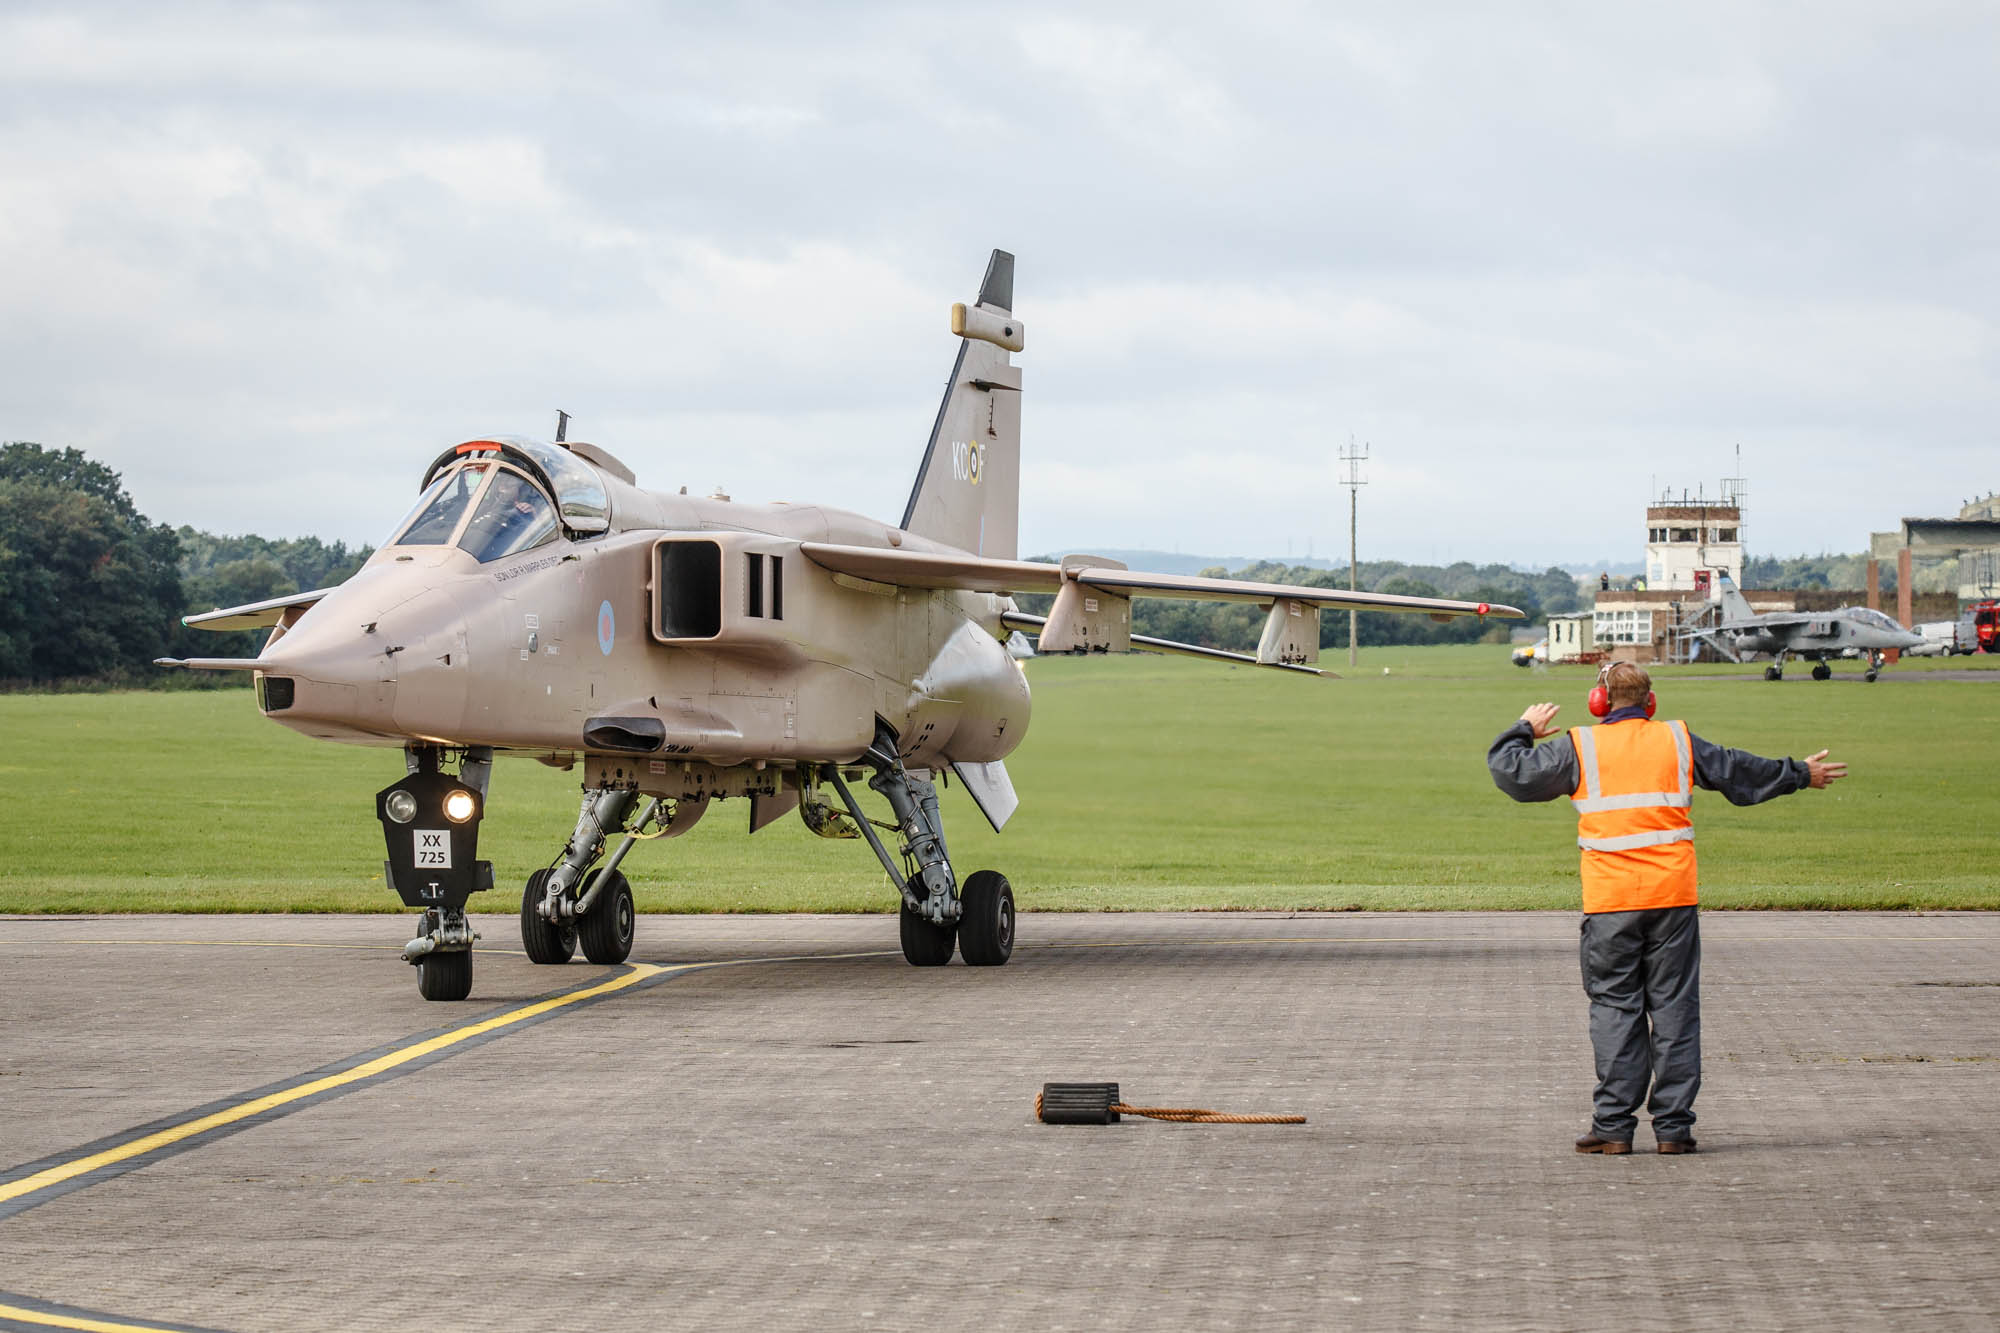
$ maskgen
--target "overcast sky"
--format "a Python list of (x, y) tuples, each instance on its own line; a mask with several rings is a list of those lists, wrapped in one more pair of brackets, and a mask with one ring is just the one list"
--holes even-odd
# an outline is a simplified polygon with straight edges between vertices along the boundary
[(1348, 509), (1334, 454), (1351, 437), (1373, 445), (1360, 505), (1362, 556), (1527, 563), (1639, 559), (1649, 486), (1714, 490), (1742, 447), (1749, 545), (1761, 554), (1863, 550), (1869, 533), (1999, 487), (2000, 9), (1989, 4), (1123, 5), (117, 4), (10, 2), (0, 24), (0, 437), (80, 447), (117, 469), (151, 517), (221, 531), (380, 541), (441, 447), (492, 431), (551, 435), (557, 407), (655, 487), (823, 503), (898, 518), (955, 352), (947, 306), (973, 297), (991, 247), (1018, 254), (1016, 311), (1025, 323), (1023, 552), (1143, 547), (1220, 554), (1345, 553)]

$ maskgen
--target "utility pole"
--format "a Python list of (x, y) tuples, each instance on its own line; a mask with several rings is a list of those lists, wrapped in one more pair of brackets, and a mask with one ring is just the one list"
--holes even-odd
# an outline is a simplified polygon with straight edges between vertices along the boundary
[[(1345, 465), (1346, 473), (1341, 483), (1350, 489), (1350, 592), (1358, 589), (1357, 545), (1358, 521), (1358, 488), (1366, 483), (1360, 478), (1360, 465), (1367, 460), (1369, 446), (1363, 445), (1357, 449), (1351, 436), (1346, 450), (1339, 455), (1340, 461)], [(1349, 653), (1350, 667), (1356, 666), (1358, 660), (1357, 629), (1357, 612), (1350, 607), (1349, 616)]]

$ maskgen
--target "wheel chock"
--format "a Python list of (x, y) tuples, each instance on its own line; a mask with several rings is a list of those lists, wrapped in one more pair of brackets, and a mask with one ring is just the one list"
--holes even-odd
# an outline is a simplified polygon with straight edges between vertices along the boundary
[(1049, 1124), (1110, 1124), (1119, 1122), (1120, 1114), (1114, 1107), (1120, 1100), (1119, 1084), (1115, 1083), (1047, 1083), (1038, 1097), (1036, 1105), (1038, 1119)]
[(1119, 1122), (1122, 1114), (1183, 1123), (1223, 1124), (1306, 1124), (1305, 1115), (1244, 1114), (1226, 1113), (1200, 1108), (1139, 1107), (1122, 1103), (1118, 1083), (1046, 1083), (1036, 1099), (1037, 1120), (1049, 1124), (1109, 1124)]

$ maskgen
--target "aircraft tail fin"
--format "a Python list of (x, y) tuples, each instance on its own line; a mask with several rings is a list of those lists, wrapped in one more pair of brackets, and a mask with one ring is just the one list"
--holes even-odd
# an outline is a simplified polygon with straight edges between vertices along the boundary
[(900, 526), (910, 532), (992, 559), (1017, 559), (1020, 468), (1020, 372), (1008, 355), (1024, 348), (1023, 326), (1013, 315), (1014, 255), (996, 248), (992, 253), (976, 304), (952, 306), (951, 327), (962, 343)]
[(1755, 613), (1747, 600), (1737, 588), (1728, 574), (1718, 574), (1716, 582), (1722, 607), (1724, 623), (1752, 618)]

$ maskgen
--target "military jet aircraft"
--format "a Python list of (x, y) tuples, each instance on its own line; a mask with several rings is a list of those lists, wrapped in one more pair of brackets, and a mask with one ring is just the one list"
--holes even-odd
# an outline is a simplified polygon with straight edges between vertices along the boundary
[(1869, 608), (1845, 607), (1826, 612), (1788, 612), (1756, 613), (1727, 574), (1717, 576), (1723, 619), (1710, 641), (1734, 661), (1751, 652), (1770, 653), (1774, 659), (1764, 670), (1765, 680), (1781, 680), (1787, 655), (1813, 661), (1812, 677), (1824, 681), (1833, 674), (1827, 660), (1857, 650), (1868, 657), (1863, 679), (1874, 682), (1883, 664), (1885, 649), (1907, 650), (1923, 644), (1922, 636), (1903, 627), (1882, 612)]
[[(634, 942), (634, 898), (621, 866), (638, 839), (684, 833), (717, 801), (745, 799), (751, 834), (793, 811), (818, 835), (866, 840), (900, 900), (900, 946), (911, 965), (1004, 965), (1014, 948), (1014, 898), (1006, 877), (987, 868), (960, 878), (949, 858), (934, 779), (953, 774), (997, 832), (1018, 805), (1003, 761), (1026, 736), (1031, 708), (1019, 634), (1034, 632), (1044, 653), (1168, 652), (1316, 675), (1322, 609), (1351, 607), (1453, 616), (1522, 614), (1509, 606), (1130, 571), (1115, 561), (1076, 554), (1051, 564), (1017, 559), (1020, 444), (1022, 323), (1013, 313), (1014, 256), (994, 251), (975, 303), (951, 307), (957, 358), (902, 516), (895, 524), (812, 504), (755, 504), (640, 489), (631, 470), (603, 448), (563, 438), (479, 437), (442, 451), (423, 472), (418, 500), (362, 569), (341, 586), (187, 617), (188, 626), (220, 630), (269, 625), (272, 633), (256, 658), (162, 660), (169, 665), (254, 672), (258, 708), (274, 721), (320, 739), (402, 749), (407, 774), (375, 795), (386, 846), (385, 881), (424, 916), (406, 951), (425, 999), (465, 999), (473, 981), (466, 901), (494, 881), (476, 846), (495, 756), (521, 756), (582, 773), (582, 806), (568, 841), (521, 889), (520, 928), (526, 955), (538, 964), (623, 962)], [(1137, 596), (1250, 601), (1269, 609), (1257, 653), (1242, 655), (1132, 634), (1129, 603)], [(853, 788), (862, 781), (888, 803), (892, 821), (871, 820)], [(1047, 617), (1020, 612), (1012, 593), (1053, 593)]]

